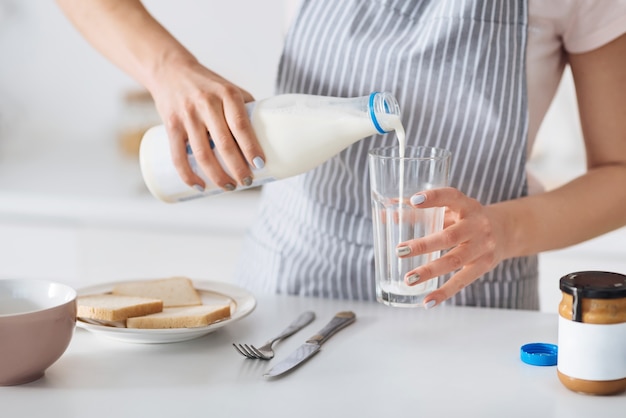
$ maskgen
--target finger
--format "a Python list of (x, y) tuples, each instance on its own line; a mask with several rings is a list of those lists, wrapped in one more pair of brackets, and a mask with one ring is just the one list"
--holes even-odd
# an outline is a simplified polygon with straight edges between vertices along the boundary
[(424, 306), (430, 308), (439, 305), (461, 291), (470, 284), (489, 270), (483, 267), (479, 262), (471, 266), (467, 266), (452, 276), (449, 280), (434, 291), (427, 295), (424, 299)]
[(204, 180), (194, 172), (189, 164), (187, 149), (187, 136), (181, 125), (170, 125), (165, 127), (168, 134), (170, 151), (173, 163), (181, 179), (188, 185), (203, 190), (206, 186)]
[[(214, 105), (211, 109), (202, 111), (205, 124), (209, 129), (216, 151), (220, 156), (225, 168), (239, 184), (246, 186), (250, 185), (252, 181), (252, 172), (242, 153), (229, 125), (226, 120), (227, 115), (224, 108)], [(244, 118), (248, 120), (247, 113)]]
[(454, 248), (447, 253), (433, 261), (418, 267), (405, 274), (405, 283), (410, 286), (413, 286), (436, 277), (442, 276), (451, 272), (457, 271), (475, 262), (481, 255), (480, 249), (475, 246), (469, 245), (461, 245)]
[(186, 125), (186, 129), (189, 137), (189, 142), (196, 161), (199, 167), (210, 180), (217, 186), (226, 191), (233, 191), (236, 187), (236, 183), (224, 170), (217, 159), (211, 146), (211, 142), (205, 124), (194, 120), (190, 119)]
[(419, 208), (446, 207), (452, 208), (455, 211), (462, 212), (465, 210), (470, 210), (477, 204), (476, 200), (470, 198), (455, 188), (449, 187), (445, 187), (418, 192), (410, 198), (410, 202), (414, 207)]
[(420, 238), (410, 240), (399, 243), (396, 248), (396, 256), (403, 258), (431, 253), (437, 251), (446, 250), (454, 247), (472, 238), (472, 232), (469, 224), (465, 223), (456, 223), (440, 231), (432, 233)]
[(254, 130), (251, 121), (247, 108), (243, 105), (241, 99), (235, 101), (229, 100), (224, 103), (224, 111), (225, 117), (231, 132), (235, 139), (241, 152), (249, 165), (258, 169), (264, 167), (265, 155)]

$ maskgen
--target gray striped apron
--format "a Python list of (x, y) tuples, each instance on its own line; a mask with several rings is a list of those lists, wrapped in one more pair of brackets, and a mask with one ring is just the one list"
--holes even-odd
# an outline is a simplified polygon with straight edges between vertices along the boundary
[[(525, 157), (528, 119), (525, 74), (525, 57), (527, 22), (527, 0), (312, 0), (304, 2), (287, 37), (279, 69), (277, 93), (296, 93), (348, 97), (362, 96), (374, 91), (390, 91), (400, 103), (408, 143), (442, 147), (452, 150), (451, 185), (485, 204), (517, 198), (526, 194)], [(394, 134), (367, 137), (309, 173), (264, 186), (259, 218), (246, 237), (236, 276), (237, 283), (253, 291), (361, 300), (375, 300), (375, 273), (367, 153), (371, 148), (397, 144)], [(507, 259), (447, 302), (458, 305), (527, 309), (538, 309), (537, 257)]]

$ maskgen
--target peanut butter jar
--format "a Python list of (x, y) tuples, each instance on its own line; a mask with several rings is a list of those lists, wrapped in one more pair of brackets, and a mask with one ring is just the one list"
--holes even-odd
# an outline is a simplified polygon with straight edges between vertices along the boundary
[(593, 395), (611, 395), (626, 391), (626, 276), (616, 273), (597, 271), (586, 271), (568, 274), (560, 279), (560, 288), (562, 292), (562, 299), (559, 306), (558, 351), (557, 373), (562, 384), (572, 391)]

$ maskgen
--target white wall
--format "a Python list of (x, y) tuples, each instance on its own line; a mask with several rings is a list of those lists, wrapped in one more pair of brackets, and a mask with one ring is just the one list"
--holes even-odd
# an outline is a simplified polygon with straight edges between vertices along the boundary
[[(63, 140), (78, 140), (83, 141), (108, 140), (113, 136), (120, 117), (121, 96), (126, 88), (135, 87), (136, 83), (92, 49), (69, 23), (53, 0), (0, 0), (0, 147), (3, 141), (31, 141), (34, 147), (38, 141)], [(162, 23), (205, 64), (246, 89), (259, 98), (271, 95), (285, 27), (284, 0), (206, 0), (148, 0), (144, 3)]]

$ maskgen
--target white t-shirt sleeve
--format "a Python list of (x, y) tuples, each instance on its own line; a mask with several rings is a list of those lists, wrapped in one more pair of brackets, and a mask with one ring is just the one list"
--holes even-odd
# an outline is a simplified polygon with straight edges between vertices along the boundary
[[(602, 46), (617, 38), (626, 32), (626, 0), (567, 0), (577, 4), (569, 8), (570, 14), (569, 18), (564, 22), (566, 26), (563, 29), (562, 37), (565, 50), (571, 53), (584, 53)], [(542, 7), (562, 7), (559, 1), (543, 1)]]

